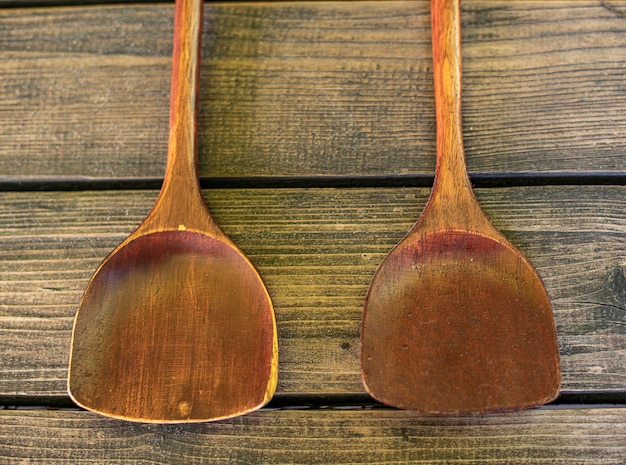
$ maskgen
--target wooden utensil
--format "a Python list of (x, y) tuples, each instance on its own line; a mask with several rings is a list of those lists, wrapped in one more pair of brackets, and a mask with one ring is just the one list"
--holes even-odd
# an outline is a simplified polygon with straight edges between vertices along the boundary
[(259, 408), (272, 397), (277, 381), (277, 342), (274, 312), (267, 290), (249, 260), (220, 229), (211, 217), (202, 199), (197, 176), (197, 134), (196, 123), (203, 2), (199, 0), (177, 0), (176, 5), (168, 160), (162, 189), (153, 209), (140, 226), (103, 261), (88, 284), (77, 314), (74, 327), (68, 385), (71, 397), (82, 407), (116, 418), (146, 422), (186, 422), (207, 421), (231, 417)]
[(437, 133), (437, 163), (434, 185), (428, 202), (420, 218), (408, 234), (391, 252), (377, 270), (367, 294), (362, 323), (362, 372), (364, 384), (373, 397), (391, 406), (431, 413), (487, 412), (521, 409), (545, 403), (557, 397), (560, 383), (559, 355), (555, 327), (549, 300), (539, 276), (527, 260), (488, 220), (475, 199), (465, 165), (461, 128), (461, 84), (460, 9), (458, 0), (431, 0)]

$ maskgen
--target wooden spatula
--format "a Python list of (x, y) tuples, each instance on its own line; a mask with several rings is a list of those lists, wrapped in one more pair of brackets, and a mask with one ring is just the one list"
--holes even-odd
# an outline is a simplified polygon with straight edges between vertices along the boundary
[(424, 212), (407, 236), (396, 246), (376, 271), (367, 294), (362, 323), (362, 373), (364, 384), (373, 397), (386, 404), (431, 413), (487, 412), (521, 409), (546, 403), (557, 396), (560, 383), (559, 357), (555, 326), (548, 296), (538, 274), (524, 257), (489, 221), (480, 208), (473, 194), (465, 163), (461, 130), (461, 84), (460, 9), (458, 0), (431, 0), (437, 132), (437, 163), (434, 186)]
[(246, 257), (213, 221), (202, 199), (196, 172), (197, 157), (196, 124), (203, 3), (199, 0), (176, 0), (169, 148), (165, 179), (155, 206), (143, 223), (103, 261), (88, 284), (75, 320), (68, 383), (70, 395), (80, 406), (112, 417), (143, 422), (190, 422), (215, 420), (235, 416), (259, 408), (272, 397), (277, 381), (277, 343), (275, 317), (268, 293), (257, 272)]

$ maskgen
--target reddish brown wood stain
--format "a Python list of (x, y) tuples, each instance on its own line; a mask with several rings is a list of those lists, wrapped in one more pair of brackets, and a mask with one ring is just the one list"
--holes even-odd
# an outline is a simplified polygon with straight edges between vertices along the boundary
[(171, 421), (230, 416), (232, 404), (248, 410), (262, 403), (272, 375), (273, 320), (269, 302), (257, 275), (245, 260), (224, 243), (200, 234), (177, 232), (154, 233), (128, 244), (105, 264), (85, 294), (81, 318), (77, 321), (74, 353), (84, 355), (73, 360), (72, 373), (83, 381), (72, 391), (74, 396), (91, 405), (107, 404), (108, 414), (147, 419), (156, 411), (162, 412)]
[(83, 297), (75, 322), (68, 383), (70, 395), (79, 404), (91, 410), (121, 419), (151, 422), (210, 421), (242, 414), (261, 407), (272, 397), (277, 383), (277, 339), (273, 307), (268, 293), (257, 272), (246, 257), (215, 223), (203, 201), (196, 173), (198, 84), (203, 0), (177, 0), (176, 5), (169, 147), (165, 178), (162, 189), (153, 209), (139, 227), (109, 255), (95, 273)]
[(466, 169), (461, 128), (461, 86), (460, 7), (458, 0), (432, 0), (433, 55), (437, 128), (437, 166), (431, 195), (422, 215), (405, 239), (393, 250), (376, 271), (366, 298), (361, 331), (362, 349), (361, 357), (363, 380), (367, 390), (377, 399), (390, 405), (432, 413), (482, 412), (518, 409), (545, 403), (557, 396), (560, 383), (559, 358), (555, 327), (549, 300), (540, 278), (532, 266), (489, 221), (476, 201)]
[[(370, 288), (364, 325), (373, 332), (364, 334), (363, 356), (364, 381), (380, 400), (403, 398), (402, 402), (391, 402), (399, 407), (442, 412), (461, 412), (479, 410), (501, 410), (536, 404), (538, 396), (546, 400), (552, 398), (559, 385), (559, 377), (554, 368), (559, 362), (554, 350), (544, 353), (545, 342), (555, 338), (552, 316), (547, 296), (534, 272), (522, 258), (512, 260), (507, 246), (488, 237), (465, 232), (450, 232), (422, 237), (419, 242), (401, 244), (382, 265)], [(391, 274), (397, 279), (391, 286), (386, 278)]]

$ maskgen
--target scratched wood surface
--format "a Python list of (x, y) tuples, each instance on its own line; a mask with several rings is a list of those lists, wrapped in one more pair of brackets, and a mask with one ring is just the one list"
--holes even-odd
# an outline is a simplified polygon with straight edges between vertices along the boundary
[[(205, 191), (207, 202), (223, 230), (240, 245), (259, 268), (276, 307), (280, 342), (279, 393), (364, 393), (359, 377), (358, 334), (364, 295), (376, 267), (390, 249), (406, 233), (424, 205), (429, 189), (230, 189)], [(70, 330), (74, 313), (91, 273), (111, 249), (132, 231), (150, 209), (156, 193), (151, 191), (89, 192), (0, 192), (0, 246), (3, 251), (2, 307), (0, 358), (4, 361), (0, 378), (0, 394), (64, 394)], [(480, 202), (492, 220), (534, 263), (548, 288), (558, 324), (565, 389), (574, 392), (623, 388), (626, 375), (624, 295), (626, 288), (626, 187), (562, 186), (478, 190)]]
[(405, 463), (428, 464), (543, 464), (576, 465), (593, 463), (621, 465), (626, 452), (626, 423), (621, 409), (580, 409), (525, 412), (503, 416), (465, 417), (458, 419), (422, 417), (406, 412), (389, 410), (328, 410), (268, 411), (218, 423), (181, 426), (116, 424), (91, 414), (68, 411), (0, 411), (0, 450), (14, 458), (14, 463), (103, 463), (108, 464), (147, 463), (276, 464), (382, 464)]
[[(201, 142), (200, 173), (206, 176), (371, 175), (430, 173), (434, 166), (434, 110), (428, 2), (344, 2), (223, 4), (206, 7), (200, 124)], [(2, 51), (0, 97), (2, 153), (0, 171), (1, 176), (162, 177), (166, 149), (171, 58), (172, 5), (148, 4), (0, 10), (0, 47)], [(490, 2), (468, 1), (463, 3), (464, 123), (469, 169), (478, 173), (625, 170), (626, 128), (626, 98), (623, 91), (623, 72), (626, 65), (626, 23), (616, 8), (626, 8), (626, 2), (611, 2), (611, 9), (598, 2)], [(18, 163), (8, 154), (20, 154)]]
[[(268, 410), (219, 423), (188, 426), (161, 426), (124, 423), (72, 408), (64, 389), (72, 319), (84, 287), (99, 261), (141, 221), (156, 197), (165, 162), (171, 61), (172, 5), (168, 3), (0, 0), (0, 463), (385, 463), (623, 464), (626, 455), (626, 275), (626, 1), (545, 0), (536, 1), (463, 0), (464, 128), (469, 167), (479, 181), (486, 176), (495, 182), (476, 191), (487, 216), (532, 260), (545, 282), (554, 307), (562, 360), (564, 398), (556, 405), (534, 411), (481, 417), (426, 417), (382, 407), (368, 401), (359, 378), (358, 335), (364, 293), (377, 265), (417, 218), (428, 196), (427, 181), (434, 167), (434, 116), (428, 1), (208, 3), (205, 14), (200, 129), (200, 173), (207, 179), (205, 197), (217, 221), (255, 262), (266, 281), (277, 310), (281, 368), (276, 402)], [(404, 187), (394, 179), (397, 174), (420, 177), (423, 187)], [(157, 180), (140, 191), (134, 179)], [(228, 188), (222, 180), (239, 180)]]

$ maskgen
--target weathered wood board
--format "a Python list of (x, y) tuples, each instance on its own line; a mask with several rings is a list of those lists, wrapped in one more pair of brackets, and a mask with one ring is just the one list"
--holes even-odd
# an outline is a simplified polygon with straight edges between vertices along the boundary
[(578, 465), (621, 465), (626, 454), (626, 412), (622, 409), (537, 410), (516, 414), (479, 417), (444, 418), (418, 416), (408, 411), (376, 410), (302, 410), (263, 411), (239, 418), (216, 423), (177, 426), (133, 424), (109, 420), (89, 413), (66, 411), (0, 411), (0, 463), (78, 464), (95, 463), (106, 465), (135, 463), (292, 464), (388, 464), (394, 463), (437, 464), (461, 463), (468, 464), (504, 463), (514, 465), (547, 464)]
[[(219, 3), (206, 6), (200, 125), (200, 170), (202, 176), (386, 175), (431, 173), (434, 166), (434, 107), (428, 2), (347, 2), (296, 3)], [(167, 139), (173, 5), (165, 3), (0, 10), (0, 141), (0, 176), (5, 177), (162, 177)], [(467, 1), (463, 3), (464, 126), (469, 168), (472, 172), (536, 172), (626, 170), (626, 99), (622, 88), (626, 64), (626, 23), (619, 12), (626, 11), (626, 2), (568, 1), (554, 2)]]
[[(234, 189), (205, 191), (207, 202), (220, 225), (249, 255), (264, 277), (276, 308), (280, 341), (279, 393), (363, 393), (358, 364), (359, 327), (365, 290), (378, 264), (418, 217), (429, 189), (407, 188), (401, 189)], [(3, 255), (0, 270), (0, 331), (3, 343), (0, 347), (0, 393), (7, 395), (64, 394), (72, 318), (90, 274), (111, 249), (138, 225), (156, 197), (154, 191), (95, 192), (0, 193), (0, 249)], [(623, 390), (626, 375), (624, 294), (626, 289), (626, 189), (622, 187), (570, 187), (565, 186), (478, 190), (479, 199), (490, 218), (534, 263), (546, 285), (554, 307), (561, 349), (565, 391)]]

